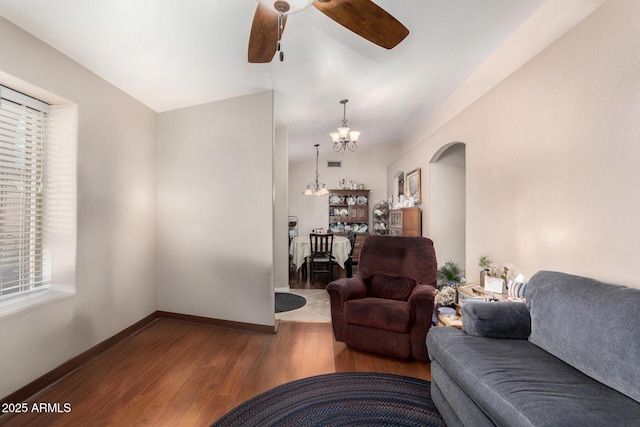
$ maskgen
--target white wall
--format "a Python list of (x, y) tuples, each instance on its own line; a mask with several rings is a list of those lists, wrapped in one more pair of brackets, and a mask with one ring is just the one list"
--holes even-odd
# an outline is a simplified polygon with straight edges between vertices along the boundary
[(274, 253), (274, 289), (286, 290), (289, 286), (289, 258), (288, 253), (289, 249), (288, 222), (288, 128), (282, 127), (275, 130), (274, 154), (273, 163), (274, 185), (274, 213), (273, 217), (274, 221), (273, 235)]
[[(336, 189), (338, 181), (344, 178), (365, 184), (365, 189), (370, 190), (369, 204), (370, 218), (375, 204), (387, 200), (387, 186), (386, 169), (390, 161), (398, 157), (400, 148), (399, 143), (394, 143), (372, 147), (366, 147), (366, 135), (362, 134), (359, 144), (360, 148), (354, 153), (342, 155), (333, 152), (329, 141), (319, 147), (319, 169), (320, 182), (325, 183), (328, 189)], [(309, 144), (309, 158), (289, 164), (289, 215), (297, 216), (299, 220), (298, 229), (300, 235), (307, 235), (315, 228), (323, 227), (326, 231), (329, 225), (328, 210), (328, 197), (303, 196), (306, 185), (315, 181), (315, 146)], [(342, 168), (327, 168), (327, 160), (337, 160), (342, 161)]]
[(468, 281), (479, 271), (477, 261), (482, 254), (489, 254), (498, 266), (506, 265), (528, 277), (540, 269), (558, 270), (639, 287), (640, 267), (636, 259), (640, 249), (640, 188), (640, 79), (636, 76), (640, 65), (640, 1), (610, 0), (570, 31), (433, 134), (425, 135), (421, 143), (388, 168), (389, 186), (397, 170), (409, 170), (416, 166), (428, 168), (428, 162), (443, 145), (457, 140), (466, 143), (467, 193), (466, 205), (467, 215), (466, 266)]
[(425, 136), (430, 134), (446, 123), (537, 54), (582, 20), (600, 6), (607, 0), (578, 0), (566, 1), (546, 0), (522, 26), (486, 61), (443, 102), (432, 111), (427, 118), (414, 128), (409, 136), (402, 141), (402, 153), (404, 154), (424, 140)]
[(167, 112), (158, 115), (158, 271), (157, 300), (158, 310), (264, 325), (274, 325), (273, 244), (273, 151), (274, 141), (273, 92), (245, 96)]
[(0, 396), (6, 396), (64, 362), (117, 333), (155, 311), (155, 253), (156, 185), (155, 172), (156, 114), (149, 109), (79, 65), (0, 17), (0, 83), (10, 86), (20, 84), (27, 88), (34, 85), (77, 104), (78, 113), (77, 175), (78, 179), (77, 224), (76, 295), (11, 317), (0, 320), (0, 335), (4, 342), (0, 349)]

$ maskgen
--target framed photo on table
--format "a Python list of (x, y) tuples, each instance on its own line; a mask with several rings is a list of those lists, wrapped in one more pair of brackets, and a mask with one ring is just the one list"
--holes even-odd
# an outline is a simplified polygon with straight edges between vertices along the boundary
[(407, 173), (405, 179), (405, 197), (413, 197), (415, 203), (421, 203), (421, 181), (420, 168), (417, 168), (412, 171)]

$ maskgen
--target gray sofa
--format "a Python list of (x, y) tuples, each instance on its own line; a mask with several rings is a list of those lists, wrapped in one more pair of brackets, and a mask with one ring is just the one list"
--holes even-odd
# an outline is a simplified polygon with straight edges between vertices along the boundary
[(463, 306), (463, 330), (446, 327), (431, 328), (426, 339), (431, 361), (432, 397), (448, 426), (640, 426), (640, 290), (601, 282), (591, 279), (556, 272), (540, 271), (532, 277), (525, 291), (526, 303), (510, 302), (487, 303), (470, 301)]

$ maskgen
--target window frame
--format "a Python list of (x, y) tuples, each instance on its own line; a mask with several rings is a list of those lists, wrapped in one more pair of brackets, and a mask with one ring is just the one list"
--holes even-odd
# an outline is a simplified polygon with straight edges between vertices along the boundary
[(49, 104), (47, 139), (45, 154), (44, 180), (46, 191), (46, 212), (48, 221), (44, 248), (50, 272), (50, 284), (48, 288), (40, 287), (31, 291), (0, 300), (0, 319), (5, 319), (21, 315), (59, 301), (71, 298), (76, 294), (77, 225), (77, 160), (79, 109), (77, 104), (65, 98), (0, 71), (0, 88), (5, 96), (9, 93), (36, 108)]
[(46, 289), (51, 286), (51, 273), (46, 244), (47, 219), (46, 206), (47, 193), (45, 178), (47, 139), (46, 135), (47, 117), (50, 105), (4, 86), (0, 86), (0, 302)]

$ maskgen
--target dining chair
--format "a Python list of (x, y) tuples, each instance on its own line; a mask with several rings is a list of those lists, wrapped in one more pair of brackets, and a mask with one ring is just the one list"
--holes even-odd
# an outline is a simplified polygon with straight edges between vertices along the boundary
[(328, 273), (330, 283), (332, 280), (333, 263), (335, 260), (332, 255), (334, 235), (331, 233), (310, 233), (310, 245), (311, 253), (309, 257), (309, 264), (310, 268), (309, 275), (310, 280), (312, 283), (316, 272)]
[(353, 273), (353, 255), (355, 247), (356, 231), (351, 230), (348, 234), (348, 239), (351, 245), (351, 247), (348, 258), (345, 262), (345, 267), (346, 277), (348, 278), (352, 277)]
[(369, 235), (369, 233), (359, 233), (355, 231), (349, 231), (348, 238), (351, 244), (351, 249), (349, 255), (349, 257), (345, 263), (345, 269), (347, 278), (353, 277), (354, 266), (357, 266), (359, 259), (361, 249), (364, 241)]

